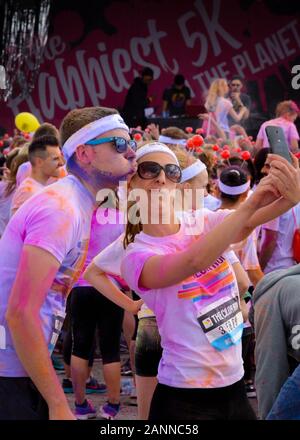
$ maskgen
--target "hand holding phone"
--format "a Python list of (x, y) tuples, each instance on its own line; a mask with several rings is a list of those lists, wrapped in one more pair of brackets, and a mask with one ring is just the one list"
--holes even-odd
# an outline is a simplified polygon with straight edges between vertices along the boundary
[(273, 154), (276, 154), (281, 156), (287, 160), (288, 162), (292, 164), (292, 160), (287, 142), (282, 128), (278, 126), (267, 126), (265, 129), (267, 137), (269, 142), (270, 150)]

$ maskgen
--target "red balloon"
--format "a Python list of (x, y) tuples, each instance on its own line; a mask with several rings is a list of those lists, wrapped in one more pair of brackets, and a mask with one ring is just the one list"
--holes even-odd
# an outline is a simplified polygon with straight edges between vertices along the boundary
[(196, 135), (192, 137), (193, 141), (195, 147), (202, 146), (204, 142), (204, 141), (203, 137), (199, 135)]
[(0, 147), (3, 147), (4, 144), (2, 140), (0, 142)]
[(230, 157), (230, 153), (229, 150), (224, 150), (223, 152), (222, 150), (221, 157), (226, 160), (227, 159)]
[(223, 150), (229, 150), (229, 146), (228, 145), (224, 145), (223, 148)]
[(194, 145), (193, 138), (192, 138), (188, 139), (188, 140), (186, 144), (186, 147), (191, 150), (195, 149), (194, 148)]
[(135, 133), (134, 136), (134, 140), (137, 142), (141, 140), (142, 139), (142, 135), (139, 133)]
[(239, 153), (243, 150), (239, 147), (238, 147), (234, 150), (238, 153)]
[(212, 150), (216, 152), (219, 151), (220, 148), (219, 147), (216, 143), (215, 145), (213, 145), (212, 149), (214, 149)]
[(191, 127), (186, 127), (185, 130), (187, 133), (192, 133), (193, 132), (193, 128)]
[(243, 151), (241, 155), (242, 159), (245, 160), (245, 161), (250, 159), (251, 155), (249, 151)]
[(203, 134), (204, 132), (203, 128), (198, 128), (197, 130), (196, 128), (196, 133), (199, 134)]

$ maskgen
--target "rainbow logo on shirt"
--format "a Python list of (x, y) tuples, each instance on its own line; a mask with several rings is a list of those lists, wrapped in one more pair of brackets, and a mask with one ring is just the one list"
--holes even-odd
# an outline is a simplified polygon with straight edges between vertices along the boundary
[(215, 263), (206, 270), (195, 274), (184, 281), (181, 288), (178, 292), (178, 297), (182, 299), (192, 299), (193, 302), (208, 299), (217, 294), (224, 294), (232, 292), (236, 285), (233, 273), (230, 267), (224, 257), (220, 257)]

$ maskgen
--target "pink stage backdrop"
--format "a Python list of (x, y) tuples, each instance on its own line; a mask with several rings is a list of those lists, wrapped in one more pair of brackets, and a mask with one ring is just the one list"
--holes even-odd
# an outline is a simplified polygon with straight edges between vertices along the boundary
[(191, 90), (194, 103), (201, 103), (211, 80), (216, 77), (224, 77), (228, 79), (237, 74), (245, 79), (254, 98), (254, 107), (259, 111), (265, 111), (283, 97), (284, 90), (294, 93), (291, 87), (293, 65), (299, 64), (300, 44), (300, 21), (297, 15), (277, 15), (268, 10), (263, 2), (256, 2), (246, 11), (241, 10), (239, 0), (181, 1), (147, 1), (112, 1), (102, 10), (98, 27), (96, 11), (92, 28), (88, 17), (79, 11), (69, 9), (55, 11), (43, 63), (32, 95), (26, 99), (14, 99), (1, 105), (0, 124), (10, 130), (13, 128), (13, 116), (22, 111), (28, 111), (36, 115), (40, 122), (48, 121), (58, 125), (69, 110), (77, 107), (102, 105), (121, 108), (127, 91), (135, 76), (147, 65), (154, 70), (154, 80), (149, 89), (157, 113), (160, 112), (162, 90), (172, 84), (174, 74), (183, 73)]

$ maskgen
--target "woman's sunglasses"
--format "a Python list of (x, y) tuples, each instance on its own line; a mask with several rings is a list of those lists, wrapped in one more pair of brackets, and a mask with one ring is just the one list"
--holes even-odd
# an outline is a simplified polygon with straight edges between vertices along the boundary
[(137, 147), (137, 145), (136, 141), (132, 140), (128, 140), (121, 137), (108, 137), (104, 138), (94, 139), (92, 140), (84, 143), (87, 145), (96, 146), (94, 145), (99, 145), (110, 142), (113, 143), (113, 144), (115, 148), (118, 153), (124, 153), (126, 152), (128, 147), (129, 147), (134, 151), (136, 151)]
[(179, 166), (175, 164), (168, 164), (163, 166), (156, 162), (146, 161), (139, 164), (138, 167), (137, 172), (140, 178), (145, 179), (151, 179), (155, 178), (159, 176), (162, 170), (163, 170), (167, 178), (171, 181), (178, 184), (181, 180), (182, 174), (181, 170)]

